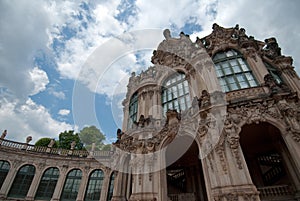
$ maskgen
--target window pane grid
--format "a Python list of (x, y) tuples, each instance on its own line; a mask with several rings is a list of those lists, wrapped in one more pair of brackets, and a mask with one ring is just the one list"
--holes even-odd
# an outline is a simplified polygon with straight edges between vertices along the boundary
[(22, 167), (21, 167), (18, 172), (15, 178), (12, 186), (8, 195), (8, 197), (14, 197), (21, 198), (25, 198), (29, 189), (35, 173), (35, 167), (32, 165), (26, 165)]
[[(178, 111), (183, 111), (190, 107), (189, 91), (188, 84), (187, 80), (185, 80), (185, 75), (182, 73), (178, 73), (167, 80), (163, 86), (162, 94), (162, 98), (163, 114), (165, 114), (166, 113), (168, 109), (175, 109)], [(167, 98), (165, 98), (165, 94), (167, 94)]]
[(221, 53), (216, 54), (213, 59), (215, 64), (217, 76), (223, 91), (226, 92), (240, 89), (257, 86), (257, 83), (251, 71), (248, 66), (239, 53), (233, 50), (229, 50), (229, 51)]
[(61, 198), (61, 201), (67, 201), (76, 200), (79, 188), (79, 187), (81, 180), (82, 174), (81, 170), (77, 169), (75, 169), (68, 173), (63, 190)]
[(38, 188), (35, 199), (40, 199), (49, 200), (51, 199), (55, 189), (56, 184), (58, 180), (59, 175), (59, 171), (58, 168), (50, 168), (46, 170), (43, 175)]
[(137, 92), (133, 94), (130, 100), (129, 107), (129, 112), (128, 127), (131, 128), (133, 124), (133, 123), (137, 121), (138, 104), (138, 94)]
[(85, 201), (90, 201), (99, 200), (100, 198), (102, 186), (103, 181), (104, 177), (103, 171), (101, 170), (96, 170), (90, 175), (89, 180), (87, 187), (85, 198)]

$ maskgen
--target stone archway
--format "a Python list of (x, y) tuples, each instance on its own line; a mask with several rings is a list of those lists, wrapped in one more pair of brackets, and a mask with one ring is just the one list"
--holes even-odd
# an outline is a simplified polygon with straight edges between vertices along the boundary
[(181, 136), (176, 138), (167, 146), (166, 151), (166, 174), (167, 188), (168, 198), (173, 201), (189, 200), (194, 201), (207, 201), (207, 195), (205, 187), (204, 177), (201, 162), (198, 156), (199, 155), (199, 151), (197, 143), (191, 137), (187, 136)]
[(299, 185), (299, 175), (297, 175), (296, 167), (287, 148), (281, 135), (280, 130), (271, 124), (264, 122), (259, 122), (261, 123), (244, 125), (240, 133), (240, 143), (248, 168), (253, 183), (260, 192), (261, 200), (266, 200), (271, 197), (275, 197), (279, 200), (293, 199), (298, 185)]

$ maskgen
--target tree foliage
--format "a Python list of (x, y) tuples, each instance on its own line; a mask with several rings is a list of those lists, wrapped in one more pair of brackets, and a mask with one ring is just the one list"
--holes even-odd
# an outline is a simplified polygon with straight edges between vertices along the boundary
[(82, 142), (80, 140), (79, 135), (78, 133), (74, 133), (74, 130), (68, 130), (70, 131), (65, 131), (59, 134), (59, 147), (65, 149), (69, 149), (71, 148), (71, 144), (74, 140), (76, 143), (76, 144), (74, 148), (76, 150), (82, 150), (84, 148)]
[[(49, 144), (51, 140), (51, 138), (46, 137), (44, 138), (40, 138), (35, 144), (35, 146), (42, 146), (47, 147)], [(58, 147), (58, 143), (56, 141), (55, 144), (51, 147), (55, 148)]]
[(93, 126), (89, 126), (82, 129), (79, 134), (80, 139), (82, 143), (83, 143), (87, 150), (89, 150), (92, 148), (92, 144), (95, 143), (95, 150), (101, 150), (104, 144), (103, 142), (105, 139), (105, 137), (97, 127)]

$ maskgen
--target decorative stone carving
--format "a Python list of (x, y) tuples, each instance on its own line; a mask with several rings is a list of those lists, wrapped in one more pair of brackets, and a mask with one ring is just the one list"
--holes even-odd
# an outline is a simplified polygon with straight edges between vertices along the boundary
[(277, 42), (275, 38), (273, 37), (271, 38), (265, 39), (266, 48), (264, 50), (264, 54), (268, 57), (272, 59), (274, 59), (279, 56), (281, 56), (281, 48), (279, 47)]

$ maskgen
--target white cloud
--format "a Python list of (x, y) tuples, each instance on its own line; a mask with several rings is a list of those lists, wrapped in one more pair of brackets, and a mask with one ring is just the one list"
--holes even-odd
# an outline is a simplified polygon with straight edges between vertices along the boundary
[(34, 83), (34, 86), (30, 95), (34, 95), (40, 92), (45, 90), (46, 88), (46, 86), (49, 82), (48, 76), (47, 76), (46, 72), (42, 70), (37, 67), (33, 67), (35, 68), (31, 69), (29, 73), (31, 81)]
[(0, 124), (2, 130), (7, 129), (8, 133), (7, 138), (17, 141), (25, 142), (26, 137), (30, 135), (33, 137), (33, 143), (42, 137), (58, 138), (58, 134), (66, 130), (72, 130), (73, 126), (64, 122), (60, 122), (53, 119), (46, 108), (42, 106), (35, 103), (30, 99), (23, 103), (19, 102), (16, 100), (12, 100), (0, 99)]
[(64, 109), (60, 109), (62, 110), (59, 110), (58, 114), (62, 116), (66, 116), (70, 114), (70, 110)]

